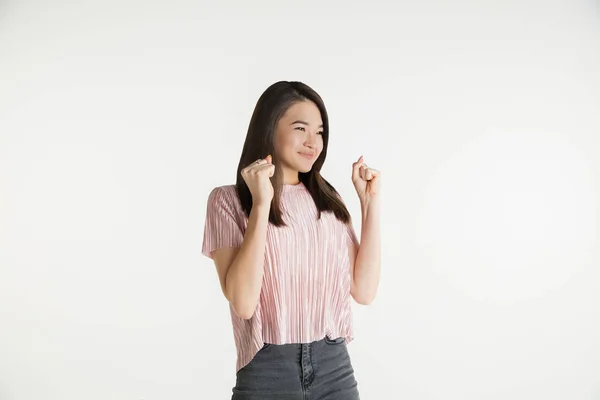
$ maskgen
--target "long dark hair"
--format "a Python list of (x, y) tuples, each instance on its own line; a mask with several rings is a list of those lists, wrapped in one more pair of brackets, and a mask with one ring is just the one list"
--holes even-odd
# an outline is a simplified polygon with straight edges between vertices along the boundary
[[(310, 193), (317, 207), (319, 219), (322, 212), (333, 212), (338, 220), (348, 224), (350, 220), (350, 214), (335, 188), (321, 176), (320, 172), (326, 157), (329, 138), (329, 126), (328, 115), (323, 101), (319, 94), (307, 85), (301, 82), (279, 81), (268, 87), (258, 100), (250, 121), (247, 134), (237, 169), (236, 188), (243, 209), (248, 217), (252, 207), (252, 198), (251, 193), (241, 174), (241, 170), (256, 160), (272, 154), (274, 165), (278, 158), (274, 145), (274, 138), (279, 120), (292, 105), (301, 101), (312, 101), (319, 109), (323, 124), (323, 150), (308, 173), (299, 172), (299, 179), (306, 187)], [(276, 226), (285, 226), (282, 216), (280, 199), (283, 186), (283, 176), (277, 167), (275, 173), (271, 180), (274, 190), (274, 196), (270, 208), (269, 221)]]

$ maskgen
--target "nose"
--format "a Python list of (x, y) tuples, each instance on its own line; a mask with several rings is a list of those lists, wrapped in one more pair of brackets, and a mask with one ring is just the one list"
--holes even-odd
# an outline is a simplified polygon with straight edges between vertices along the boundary
[(315, 149), (317, 144), (316, 137), (316, 135), (312, 135), (308, 137), (305, 142), (304, 145), (312, 149)]

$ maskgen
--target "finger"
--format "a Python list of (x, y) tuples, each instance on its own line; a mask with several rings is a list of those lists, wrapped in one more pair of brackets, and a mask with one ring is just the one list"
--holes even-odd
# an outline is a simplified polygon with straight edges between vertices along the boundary
[(360, 177), (365, 180), (367, 180), (367, 177), (368, 167), (363, 163), (360, 168)]
[(258, 160), (253, 163), (242, 169), (241, 173), (245, 175), (252, 173), (254, 172), (256, 168), (263, 164), (267, 164), (266, 163), (265, 161)]
[(361, 177), (360, 173), (361, 175), (360, 169), (363, 164), (363, 156), (362, 156), (351, 166), (353, 167), (352, 174), (352, 180), (355, 181)]
[(369, 168), (368, 171), (368, 180), (372, 180), (380, 178), (381, 174), (380, 171), (379, 171), (375, 169)]
[(265, 173), (266, 170), (268, 175), (269, 173), (271, 177), (276, 167), (272, 164), (264, 163), (253, 168), (252, 173), (258, 174)]
[(259, 159), (255, 161), (247, 166), (246, 169), (249, 170), (253, 169), (263, 164), (265, 164), (268, 162), (264, 159)]
[(263, 164), (265, 165), (261, 165), (260, 168), (257, 173), (259, 174), (264, 173), (269, 177), (269, 178), (273, 176), (275, 171), (275, 165), (271, 164)]

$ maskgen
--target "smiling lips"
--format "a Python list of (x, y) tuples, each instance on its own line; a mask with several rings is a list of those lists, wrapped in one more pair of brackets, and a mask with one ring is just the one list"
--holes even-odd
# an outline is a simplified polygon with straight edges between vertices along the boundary
[(308, 159), (313, 159), (314, 157), (314, 153), (299, 153), (299, 154)]

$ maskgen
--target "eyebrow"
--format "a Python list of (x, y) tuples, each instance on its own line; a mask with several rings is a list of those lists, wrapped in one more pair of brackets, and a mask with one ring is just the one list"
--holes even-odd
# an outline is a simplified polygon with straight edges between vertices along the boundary
[[(297, 120), (293, 122), (289, 125), (293, 125), (298, 123), (301, 124), (308, 126), (309, 126), (309, 123), (305, 121), (299, 120)], [(322, 123), (318, 128), (323, 128), (323, 127)]]

